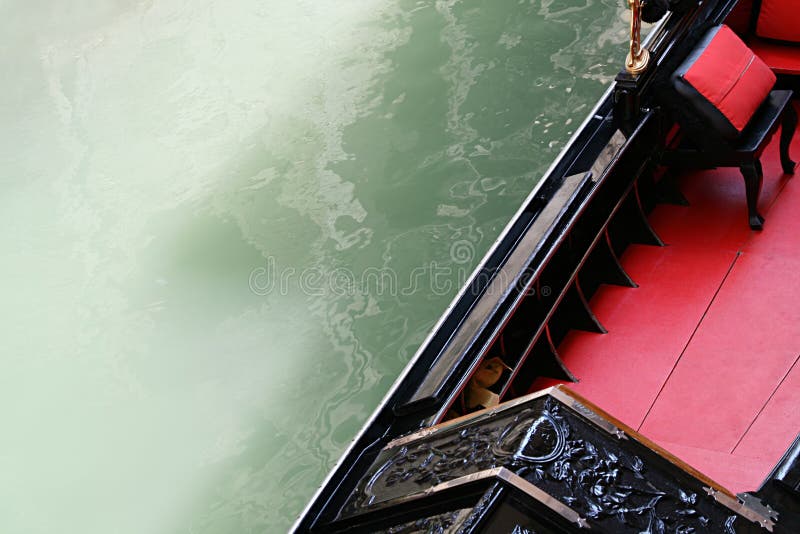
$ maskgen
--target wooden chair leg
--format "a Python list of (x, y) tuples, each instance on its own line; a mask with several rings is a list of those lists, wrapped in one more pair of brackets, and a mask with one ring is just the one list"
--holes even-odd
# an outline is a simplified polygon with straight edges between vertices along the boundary
[(758, 213), (757, 206), (763, 179), (763, 172), (759, 159), (754, 159), (739, 166), (745, 182), (749, 224), (752, 230), (762, 230), (764, 220), (762, 216)]
[(662, 177), (656, 184), (656, 194), (657, 202), (687, 207), (689, 206), (689, 202), (682, 193), (678, 185), (677, 173), (672, 168), (668, 168)]
[(794, 174), (795, 166), (795, 162), (790, 159), (789, 150), (790, 145), (797, 126), (798, 120), (797, 114), (791, 101), (785, 111), (782, 118), (781, 134), (780, 139), (780, 155), (783, 172), (790, 175)]

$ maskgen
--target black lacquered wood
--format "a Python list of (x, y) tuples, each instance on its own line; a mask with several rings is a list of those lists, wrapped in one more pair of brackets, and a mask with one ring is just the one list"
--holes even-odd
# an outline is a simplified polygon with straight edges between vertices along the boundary
[(570, 287), (562, 304), (564, 317), (568, 319), (572, 328), (590, 332), (605, 334), (607, 330), (593, 312), (586, 297), (583, 292), (577, 277)]
[[(413, 501), (424, 516), (440, 523), (444, 512), (451, 522), (460, 519), (459, 532), (497, 532), (496, 528), (529, 524), (551, 529), (544, 532), (579, 532), (587, 527), (594, 532), (622, 533), (663, 532), (730, 533), (760, 532), (762, 527), (753, 520), (765, 520), (775, 532), (786, 532), (758, 509), (742, 508), (736, 499), (633, 432), (626, 429), (567, 390), (552, 391), (388, 443), (365, 473), (333, 522), (324, 528), (329, 531), (349, 530), (356, 526), (364, 530), (399, 515)], [(495, 479), (517, 490), (517, 501), (508, 501), (498, 488), (489, 497), (474, 491), (474, 515), (465, 496), (468, 485)], [(515, 504), (516, 510), (506, 509), (497, 517), (502, 502)]]

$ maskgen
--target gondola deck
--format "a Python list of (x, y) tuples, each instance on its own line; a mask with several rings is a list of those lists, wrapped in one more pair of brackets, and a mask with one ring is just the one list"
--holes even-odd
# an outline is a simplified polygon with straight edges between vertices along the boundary
[[(731, 490), (739, 492), (757, 487), (793, 440), (800, 425), (800, 410), (796, 410), (796, 393), (800, 388), (800, 310), (800, 249), (797, 245), (800, 234), (800, 183), (781, 173), (775, 138), (764, 159), (765, 177), (760, 208), (768, 219), (763, 232), (754, 232), (743, 225), (743, 184), (736, 168), (686, 173), (680, 177), (680, 188), (690, 203), (689, 207), (659, 204), (648, 219), (667, 245), (663, 248), (633, 244), (619, 259), (639, 287), (635, 289), (603, 285), (591, 300), (591, 307), (609, 332), (601, 334), (572, 330), (558, 347), (562, 359), (580, 381), (569, 386)], [(558, 383), (549, 379), (539, 379), (531, 386), (531, 392)], [(800, 152), (800, 134), (792, 141), (795, 153)]]

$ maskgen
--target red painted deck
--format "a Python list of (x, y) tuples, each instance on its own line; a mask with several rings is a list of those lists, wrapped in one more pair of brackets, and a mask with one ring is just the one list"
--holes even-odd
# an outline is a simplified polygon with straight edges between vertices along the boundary
[[(736, 168), (682, 175), (680, 185), (691, 206), (660, 205), (649, 219), (667, 247), (631, 246), (620, 260), (640, 287), (635, 289), (603, 285), (592, 299), (592, 308), (610, 333), (604, 335), (572, 331), (559, 347), (561, 357), (581, 382), (568, 386), (734, 492), (755, 490), (800, 430), (800, 228), (800, 168), (795, 179), (781, 174), (776, 136), (762, 159), (765, 180), (759, 209), (766, 220), (763, 232), (752, 232), (747, 226), (743, 179)], [(800, 134), (796, 135), (791, 152), (795, 160), (800, 160)], [(532, 389), (553, 385), (554, 381), (538, 380)]]

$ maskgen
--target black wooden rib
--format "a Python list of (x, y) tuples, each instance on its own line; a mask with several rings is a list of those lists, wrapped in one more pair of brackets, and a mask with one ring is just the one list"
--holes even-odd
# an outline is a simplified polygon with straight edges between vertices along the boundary
[(607, 229), (604, 229), (602, 238), (597, 243), (591, 254), (591, 260), (588, 269), (604, 283), (626, 287), (636, 288), (638, 285), (630, 277), (624, 269), (612, 247)]
[(655, 186), (656, 194), (656, 200), (658, 203), (675, 205), (679, 206), (688, 207), (690, 203), (683, 194), (679, 187), (676, 173), (671, 170), (667, 170)]
[(638, 217), (638, 221), (641, 226), (641, 229), (643, 233), (644, 244), (663, 247), (665, 244), (650, 223), (645, 209), (642, 200), (639, 188), (639, 181), (637, 180), (634, 184), (633, 193), (635, 204), (634, 209)]
[(642, 205), (638, 190), (638, 179), (627, 195), (613, 225), (614, 231), (624, 231), (627, 242), (632, 243), (655, 246), (664, 246), (663, 242), (650, 224)]
[(533, 351), (541, 350), (547, 357), (538, 362), (540, 371), (538, 375), (573, 382), (579, 381), (563, 362), (552, 340), (549, 324), (545, 327), (544, 343), (540, 338), (539, 347)]
[(544, 377), (573, 382), (579, 381), (563, 362), (553, 342), (548, 324), (531, 343), (522, 359), (522, 363), (512, 373), (500, 391), (500, 399), (504, 397), (518, 378), (530, 385), (536, 377)]
[(578, 277), (576, 277), (573, 283), (568, 290), (562, 303), (565, 316), (570, 318), (570, 327), (579, 330), (604, 334), (608, 332), (592, 311), (586, 298), (581, 288)]

